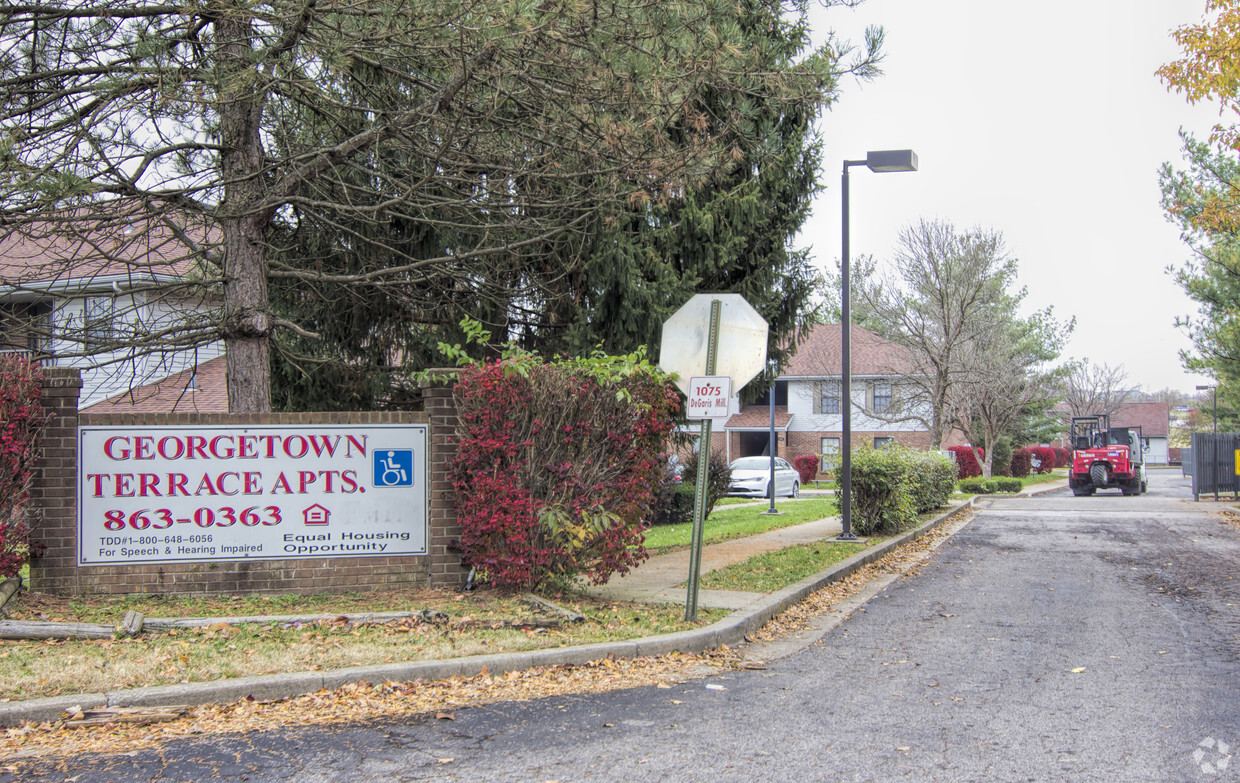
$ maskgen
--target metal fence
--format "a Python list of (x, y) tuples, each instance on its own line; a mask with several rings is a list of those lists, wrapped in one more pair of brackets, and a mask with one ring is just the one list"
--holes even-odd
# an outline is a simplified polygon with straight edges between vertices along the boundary
[(1182, 475), (1189, 478), (1193, 473), (1193, 452), (1191, 448), (1183, 448), (1181, 451), (1181, 461)]
[(1201, 494), (1214, 493), (1216, 500), (1220, 493), (1231, 493), (1235, 499), (1240, 499), (1240, 477), (1236, 476), (1237, 454), (1240, 449), (1240, 433), (1192, 433), (1191, 460), (1186, 455), (1184, 462), (1186, 471), (1190, 471), (1188, 466), (1191, 461), (1191, 474), (1193, 481), (1194, 500), (1198, 500)]

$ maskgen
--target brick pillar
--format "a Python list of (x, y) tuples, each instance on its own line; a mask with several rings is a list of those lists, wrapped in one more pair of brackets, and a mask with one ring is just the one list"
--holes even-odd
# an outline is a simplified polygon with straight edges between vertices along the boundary
[(429, 548), (431, 561), (430, 582), (432, 587), (454, 587), (465, 583), (469, 570), (461, 565), (460, 553), (449, 547), (460, 538), (461, 530), (457, 515), (456, 495), (447, 471), (447, 463), (456, 453), (456, 429), (458, 421), (453, 392), (456, 370), (444, 370), (440, 376), (443, 381), (423, 383), (422, 387), (424, 410), (429, 419), (430, 447), (430, 493)]
[(30, 523), (32, 544), (42, 547), (42, 553), (30, 561), (30, 589), (41, 592), (56, 593), (75, 593), (78, 581), (76, 500), (78, 403), (82, 382), (79, 370), (71, 368), (45, 368), (41, 404), (52, 416), (40, 444), (40, 453), (34, 465), (30, 504), (27, 517)]

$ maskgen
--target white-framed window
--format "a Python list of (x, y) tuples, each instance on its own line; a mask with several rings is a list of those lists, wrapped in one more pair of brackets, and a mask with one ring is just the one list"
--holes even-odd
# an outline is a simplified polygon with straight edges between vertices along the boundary
[(873, 410), (877, 413), (884, 413), (890, 410), (892, 403), (893, 395), (891, 382), (875, 382), (873, 385)]
[(818, 414), (833, 414), (838, 415), (840, 412), (840, 385), (838, 381), (822, 381), (819, 385), (819, 390)]
[(873, 443), (875, 448), (882, 448), (891, 445), (895, 440), (891, 437), (874, 437)]
[(822, 437), (820, 440), (821, 470), (824, 472), (830, 472), (835, 470), (838, 463), (838, 458), (840, 451), (840, 437)]
[(83, 305), (84, 337), (88, 346), (103, 346), (112, 341), (115, 336), (115, 301), (113, 297), (107, 296), (91, 296), (85, 298)]

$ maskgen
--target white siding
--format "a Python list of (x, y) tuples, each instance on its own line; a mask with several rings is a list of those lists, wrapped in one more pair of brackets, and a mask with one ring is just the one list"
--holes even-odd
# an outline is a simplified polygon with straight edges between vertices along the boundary
[[(789, 411), (793, 416), (790, 426), (790, 431), (803, 432), (837, 432), (842, 430), (842, 415), (817, 414), (814, 388), (815, 382), (811, 380), (789, 381), (789, 394), (788, 399)], [(866, 384), (869, 379), (853, 378), (851, 386), (851, 395), (853, 402), (851, 426), (853, 431), (893, 432), (918, 432), (925, 428), (917, 421), (891, 423), (865, 415), (863, 411), (866, 401)]]
[[(132, 351), (106, 352), (91, 356), (63, 357), (58, 359), (56, 365), (81, 368), (83, 384), (79, 405), (85, 407), (130, 390), (156, 381), (222, 355), (223, 344), (219, 342), (191, 350), (177, 351), (156, 351), (135, 355)], [(146, 330), (154, 330), (174, 324), (185, 313), (162, 300), (153, 303), (122, 293), (115, 296), (119, 329), (132, 328), (135, 323), (141, 323)], [(81, 330), (84, 322), (84, 296), (59, 301), (53, 315), (53, 329), (58, 333)], [(84, 347), (78, 341), (54, 340), (52, 350), (56, 355), (81, 353)]]

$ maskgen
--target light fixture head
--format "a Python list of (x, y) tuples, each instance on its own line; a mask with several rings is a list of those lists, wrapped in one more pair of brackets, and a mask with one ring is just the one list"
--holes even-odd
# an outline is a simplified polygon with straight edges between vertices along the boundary
[(918, 160), (916, 154), (912, 149), (904, 150), (867, 151), (866, 165), (871, 171), (881, 173), (885, 172), (914, 171), (918, 170)]

